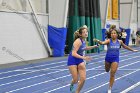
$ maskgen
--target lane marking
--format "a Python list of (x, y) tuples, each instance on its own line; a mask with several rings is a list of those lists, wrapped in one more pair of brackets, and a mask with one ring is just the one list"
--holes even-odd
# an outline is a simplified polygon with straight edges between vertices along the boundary
[[(27, 86), (13, 90), (7, 92), (5, 93), (10, 93), (21, 90), (31, 87), (42, 84), (47, 82), (49, 81), (45, 81), (43, 82), (38, 83), (28, 86)], [(44, 93), (48, 93), (62, 88), (69, 86), (71, 84), (67, 84), (67, 85), (60, 87), (56, 89), (51, 90), (47, 92)], [(106, 72), (102, 73), (101, 73), (91, 77), (87, 78), (87, 80), (93, 78), (94, 78), (101, 75), (105, 74)], [(138, 61), (136, 62), (119, 67), (121, 68), (126, 67), (140, 62), (140, 61)], [(49, 80), (50, 81), (58, 79), (69, 76), (71, 75), (67, 75), (67, 76), (60, 77), (55, 79)], [(99, 88), (107, 84), (108, 84), (108, 82), (104, 84), (101, 86), (97, 88)], [(134, 70), (133, 73), (138, 71), (140, 70), (136, 70), (135, 72)], [(127, 75), (127, 74), (123, 76), (121, 77), (123, 77)], [(132, 72), (128, 74), (128, 75), (132, 73)], [(120, 78), (120, 77), (119, 76), (119, 78)], [(118, 78), (117, 77), (117, 79), (118, 79)], [(95, 88), (94, 89), (95, 91)], [(91, 91), (92, 91), (92, 90), (91, 89)], [(87, 93), (88, 93), (88, 92), (87, 91)]]
[(135, 84), (126, 89), (119, 93), (126, 93), (132, 90), (138, 86), (140, 86), (140, 81)]

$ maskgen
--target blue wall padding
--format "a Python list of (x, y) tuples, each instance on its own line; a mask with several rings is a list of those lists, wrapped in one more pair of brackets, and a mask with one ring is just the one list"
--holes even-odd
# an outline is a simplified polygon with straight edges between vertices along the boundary
[(129, 45), (130, 33), (131, 30), (129, 29), (125, 29), (126, 33), (127, 33), (126, 42), (126, 43), (124, 44)]
[(102, 39), (104, 42), (106, 34), (104, 33), (106, 33), (106, 29), (102, 29)]
[(48, 39), (50, 47), (53, 49), (53, 56), (57, 57), (60, 56), (64, 56), (65, 42), (66, 40), (67, 28), (62, 27), (64, 28), (57, 28), (53, 26), (48, 25)]

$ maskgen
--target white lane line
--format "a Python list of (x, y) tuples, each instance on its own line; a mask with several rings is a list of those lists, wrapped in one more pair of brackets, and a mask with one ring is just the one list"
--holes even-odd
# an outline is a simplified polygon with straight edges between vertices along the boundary
[[(13, 77), (14, 76), (24, 75), (24, 74), (33, 73), (37, 71), (27, 72), (26, 73), (22, 73), (22, 74), (16, 74), (16, 75), (7, 76), (7, 77), (1, 77), (0, 79), (2, 79), (2, 78), (9, 78), (9, 77)], [(34, 67), (24, 68), (24, 69), (29, 69), (29, 68), (40, 67), (45, 65), (41, 65), (41, 66), (34, 66)], [(13, 72), (13, 71), (3, 72), (3, 73), (9, 73), (9, 72)], [(124, 55), (125, 53), (129, 54), (128, 51), (127, 52), (124, 52)], [(94, 61), (95, 59), (99, 59), (99, 58), (94, 58)], [(61, 66), (59, 66), (60, 68), (61, 66), (65, 66), (65, 65), (61, 65)], [(21, 70), (21, 69), (17, 69), (17, 70)], [(95, 63), (98, 63), (98, 62), (95, 62)], [(38, 69), (38, 68), (35, 68), (35, 69)], [(133, 53), (131, 53), (133, 55)], [(125, 55), (126, 57), (127, 55)], [(90, 63), (88, 65), (91, 64)], [(48, 67), (47, 69), (49, 69)], [(41, 71), (42, 69), (40, 70)], [(124, 57), (124, 56), (123, 56)], [(22, 70), (23, 70), (23, 69)], [(16, 70), (15, 70), (16, 71)]]
[[(21, 81), (26, 79), (18, 80), (18, 81)], [(45, 74), (39, 75), (39, 76), (45, 75)], [(34, 77), (38, 77), (38, 76), (34, 76)], [(59, 71), (56, 71), (56, 72), (59, 72)], [(48, 74), (51, 74), (51, 73), (48, 73)], [(30, 79), (30, 78), (27, 78), (27, 79)], [(91, 69), (92, 70), (92, 69)], [(31, 77), (32, 78), (32, 77)], [(15, 82), (16, 82), (16, 81)], [(11, 82), (12, 83), (12, 82)], [(5, 84), (4, 85), (5, 85)]]
[[(32, 69), (30, 68), (34, 69), (38, 69), (35, 67), (42, 67), (55, 64), (64, 62), (68, 62), (66, 61), (62, 61), (54, 63), (39, 65), (25, 68), (21, 68), (23, 69)], [(11, 71), (1, 72), (0, 73), (0, 74), (4, 74), (12, 72), (15, 72), (16, 70), (9, 70)], [(125, 54), (126, 53), (127, 54), (128, 52), (128, 55), (130, 51), (127, 51), (121, 54)], [(93, 57), (99, 56), (100, 55), (92, 55), (94, 56), (90, 56)], [(98, 58), (93, 58), (96, 59), (100, 59)], [(21, 70), (22, 69), (17, 69), (17, 70)], [(103, 55), (105, 55), (104, 53)], [(133, 53), (132, 52), (132, 54), (133, 54)], [(102, 58), (103, 58), (104, 57), (102, 57)], [(32, 65), (32, 64), (31, 63), (31, 65)], [(62, 66), (62, 65), (61, 64), (61, 66)], [(101, 58), (101, 57), (100, 57), (100, 58)]]
[[(31, 67), (23, 68), (22, 69), (26, 69), (35, 68), (36, 70), (36, 67), (39, 67), (52, 65), (60, 63), (68, 62), (66, 61), (62, 61), (58, 62), (54, 61), (56, 62), (52, 63), (51, 62), (48, 64), (39, 65)], [(6, 74), (7, 73), (17, 71), (15, 70), (10, 70), (12, 71), (0, 72), (0, 74)], [(103, 55), (105, 55), (106, 52), (104, 52), (104, 53), (96, 55), (90, 56), (93, 57), (97, 57)], [(125, 53), (129, 52), (125, 50), (122, 50), (127, 52), (123, 52)], [(37, 65), (35, 64), (28, 64), (31, 65)], [(99, 58), (94, 58), (97, 59)], [(19, 70), (20, 70), (20, 69), (16, 69)]]
[[(62, 61), (54, 63), (39, 65), (30, 67), (14, 70), (12, 70), (4, 72), (0, 72), (0, 74), (4, 74), (17, 71), (17, 70), (30, 69), (38, 69), (38, 67), (43, 67), (56, 64), (59, 63), (66, 62), (68, 61)], [(103, 58), (105, 57), (101, 57), (99, 58), (98, 57), (93, 59), (97, 59)], [(59, 65), (59, 67), (64, 66), (66, 65)], [(92, 56), (90, 57), (94, 57), (96, 56)], [(99, 55), (98, 54), (98, 56), (99, 56)], [(33, 65), (34, 65), (34, 64), (33, 63)]]
[[(122, 68), (130, 66), (140, 62), (140, 61), (136, 61), (136, 62), (126, 65), (119, 67), (119, 69)], [(101, 75), (104, 75), (106, 72), (102, 73), (101, 73), (94, 76), (90, 77), (85, 80), (88, 80), (94, 78)], [(44, 93), (49, 93), (55, 91), (56, 91), (56, 89), (52, 89), (54, 90), (51, 90), (47, 92)], [(66, 86), (68, 85), (64, 86), (57, 88), (57, 90), (61, 89), (65, 87), (68, 87)], [(71, 84), (67, 84), (69, 85)], [(136, 69), (136, 71), (137, 71), (137, 70)], [(138, 69), (138, 71), (139, 71), (139, 70)], [(108, 83), (107, 82), (107, 84), (108, 84)]]
[[(52, 65), (59, 63), (65, 62), (67, 61), (59, 61), (61, 62), (47, 64), (40, 65), (29, 67), (25, 68), (21, 68), (24, 69), (29, 69), (33, 68), (34, 69), (38, 69), (35, 67), (42, 67)], [(9, 70), (11, 71), (1, 72), (0, 74), (4, 74), (12, 72), (15, 72), (16, 70)], [(21, 70), (22, 69), (17, 69), (17, 70)], [(33, 63), (32, 65), (34, 65)], [(30, 65), (30, 64), (29, 63), (29, 65)]]
[[(44, 70), (48, 70), (50, 68), (45, 68), (45, 69), (33, 70), (33, 71), (20, 74), (16, 74), (4, 77), (1, 77), (0, 80), (2, 79), (9, 78), (15, 76), (17, 76), (27, 74), (35, 72), (43, 71)], [(62, 66), (61, 64), (60, 66), (50, 67), (53, 68), (54, 68)], [(63, 66), (65, 66), (64, 64)], [(38, 69), (37, 67), (36, 69)], [(21, 68), (21, 70), (22, 70), (22, 69)]]
[[(22, 81), (32, 79), (38, 77), (45, 76), (47, 74), (42, 74), (42, 75), (31, 77), (26, 79), (18, 80), (16, 81), (3, 84), (0, 85), (1, 86), (9, 84), (16, 83), (20, 81)], [(101, 66), (97, 66), (99, 67), (92, 68), (92, 70), (98, 68), (103, 67)], [(52, 79), (54, 80), (61, 79), (63, 77), (59, 77), (55, 79)], [(72, 76), (69, 74), (65, 75), (68, 76)], [(52, 73), (48, 73), (47, 75), (51, 74)], [(52, 81), (52, 80), (48, 80), (51, 81)]]
[[(88, 91), (87, 91), (83, 93), (88, 93), (99, 88), (104, 86), (110, 83), (108, 82), (107, 82), (103, 84)], [(60, 87), (57, 88), (49, 91), (43, 93), (48, 93), (61, 89), (66, 87), (70, 85), (71, 84), (67, 84), (67, 85)], [(136, 72), (140, 71), (140, 70), (135, 70), (137, 71), (134, 71), (130, 73), (120, 77), (114, 80), (116, 81), (122, 78), (132, 74)], [(90, 79), (89, 77), (87, 80)], [(103, 73), (102, 72), (102, 74), (103, 74)], [(93, 78), (93, 77), (92, 76), (92, 78)], [(9, 93), (9, 92), (8, 91), (8, 93)]]
[[(139, 68), (137, 69), (119, 69), (116, 71), (129, 71), (140, 70)], [(87, 69), (88, 71), (92, 70), (93, 71), (105, 71), (105, 69)]]
[[(46, 83), (47, 82), (49, 81), (45, 81), (43, 82), (38, 83), (28, 86), (27, 86), (13, 90), (12, 90), (5, 93), (10, 93), (24, 89), (35, 86)], [(94, 78), (101, 75), (105, 74), (106, 72), (102, 73), (101, 73), (91, 77), (87, 78), (87, 80), (93, 78)], [(140, 61), (138, 61), (136, 62), (119, 67), (121, 68), (126, 67), (140, 62)], [(50, 90), (49, 92), (45, 92), (47, 93), (60, 89), (65, 87), (69, 85), (68, 83), (67, 85), (60, 87), (56, 89)], [(55, 79), (49, 80), (50, 81), (55, 80), (69, 76), (71, 75), (67, 75), (67, 76), (60, 77)]]
[[(115, 79), (115, 81), (116, 81), (123, 78), (127, 76), (135, 73), (139, 71), (140, 71), (140, 70), (136, 70), (136, 71), (131, 72), (128, 74), (126, 74), (120, 77)], [(105, 83), (99, 86), (85, 92), (83, 93), (88, 93), (99, 88), (104, 86), (110, 83), (108, 82)], [(127, 93), (126, 91), (125, 93)]]
[[(62, 71), (65, 70), (69, 70), (67, 69), (56, 69), (49, 68), (45, 69), (41, 69), (37, 70), (32, 69), (30, 70), (20, 69), (14, 70), (17, 71), (39, 71), (44, 70), (42, 71), (49, 70), (58, 70)], [(96, 62), (92, 63), (88, 62), (88, 65), (91, 64), (89, 65), (98, 63), (100, 62)], [(105, 57), (101, 57), (99, 58), (94, 58), (93, 61), (96, 59), (100, 59)], [(119, 56), (122, 57), (126, 57), (129, 55), (125, 55), (123, 56)], [(129, 56), (134, 54), (136, 53), (131, 53)], [(66, 65), (61, 65), (58, 67), (64, 66)], [(94, 57), (94, 56), (93, 55), (93, 57)], [(103, 61), (104, 61), (104, 60), (103, 59)]]
[[(50, 69), (52, 68), (48, 69), (47, 70), (45, 69), (40, 70), (42, 71), (46, 71), (50, 70), (54, 71), (52, 70), (57, 71), (69, 71), (69, 69)], [(118, 69), (118, 71), (128, 71), (139, 70), (139, 68), (137, 69)], [(106, 69), (85, 69), (89, 71), (91, 70), (94, 71), (104, 71)], [(37, 71), (41, 71), (39, 70), (16, 70), (20, 72), (21, 71), (32, 71), (30, 72)]]
[[(29, 73), (38, 72), (43, 70), (48, 70), (50, 68), (40, 69), (36, 71), (35, 69), (34, 71), (31, 72), (22, 73), (22, 74), (10, 75), (10, 76), (2, 77), (0, 78), (0, 81), (2, 79), (10, 78), (15, 76), (19, 76), (19, 75), (25, 75), (25, 74), (29, 74)], [(140, 56), (134, 56), (134, 57), (128, 58), (123, 60), (121, 60), (121, 63), (123, 61), (131, 59), (136, 58)], [(60, 66), (51, 67), (52, 68), (60, 67)], [(98, 61), (98, 62), (103, 62), (104, 60), (101, 61)], [(92, 64), (95, 64), (95, 63), (91, 63), (90, 65)], [(128, 56), (128, 55), (125, 55), (125, 56)], [(58, 71), (58, 72), (61, 72), (61, 71)], [(88, 64), (89, 65), (89, 64)], [(65, 66), (65, 65), (64, 65)]]
[[(56, 80), (61, 79), (72, 75), (70, 74), (67, 75), (53, 79), (45, 81), (38, 83), (28, 86), (24, 87), (14, 90), (7, 92), (5, 93), (10, 93), (20, 90), (28, 88), (34, 86), (42, 84)], [(92, 68), (94, 69), (98, 68), (96, 67), (97, 68)], [(100, 66), (99, 65), (99, 67), (100, 67)]]
[[(34, 78), (40, 77), (45, 75), (47, 74), (42, 74), (42, 75), (31, 77), (24, 79), (19, 80), (12, 82), (10, 82), (3, 84), (0, 85), (1, 86), (9, 84), (15, 83), (27, 80)], [(103, 66), (99, 66), (91, 69), (87, 69), (87, 71), (97, 69)], [(48, 73), (48, 75), (54, 73), (61, 72), (59, 71), (55, 71), (57, 72)], [(128, 60), (132, 58), (127, 58), (129, 59), (122, 60), (122, 62)]]
[(135, 84), (126, 89), (119, 93), (126, 93), (132, 90), (138, 86), (140, 86), (140, 81)]
[[(90, 70), (92, 70), (91, 68)], [(58, 72), (57, 70), (56, 72)], [(49, 74), (51, 74), (50, 72)], [(37, 77), (36, 75), (35, 77)], [(23, 80), (25, 80), (24, 78)], [(40, 76), (41, 76), (41, 75), (40, 74)], [(20, 81), (20, 80), (19, 79), (19, 81)], [(16, 82), (16, 81), (15, 80), (15, 82)]]
[[(26, 79), (18, 80), (19, 81), (9, 82), (10, 83), (2, 84), (2, 85), (10, 84), (15, 82), (23, 81), (23, 80), (26, 80)], [(34, 78), (39, 76), (34, 76)], [(51, 73), (48, 73), (48, 74), (51, 74)], [(27, 78), (27, 79), (30, 79), (30, 78)], [(92, 70), (91, 68), (90, 70)], [(42, 76), (41, 74), (40, 76)], [(128, 60), (128, 59), (127, 59)], [(58, 72), (58, 71), (57, 71)], [(44, 74), (45, 75), (45, 74)], [(32, 78), (32, 77), (31, 77)]]

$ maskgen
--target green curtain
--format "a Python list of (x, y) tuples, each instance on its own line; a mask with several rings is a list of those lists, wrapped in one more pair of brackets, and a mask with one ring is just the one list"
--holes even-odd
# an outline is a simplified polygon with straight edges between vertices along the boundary
[[(94, 45), (95, 43), (93, 42), (93, 38), (97, 38), (101, 40), (102, 40), (101, 22), (100, 13), (100, 0), (69, 0), (69, 14), (68, 29), (67, 38), (68, 50), (70, 51), (72, 47), (73, 43), (73, 38), (74, 40), (73, 36), (74, 32), (80, 27), (84, 25), (87, 25), (89, 30), (89, 35), (87, 40), (89, 43), (89, 45)], [(93, 50), (88, 51), (88, 53), (92, 53), (97, 51), (97, 49), (93, 49)], [(99, 49), (102, 50), (102, 48)]]

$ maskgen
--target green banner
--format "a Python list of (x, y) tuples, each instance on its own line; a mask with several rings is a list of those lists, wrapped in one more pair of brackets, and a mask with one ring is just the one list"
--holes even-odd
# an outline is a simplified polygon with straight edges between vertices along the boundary
[[(84, 25), (87, 25), (89, 31), (89, 35), (87, 40), (89, 45), (94, 45), (95, 43), (93, 42), (93, 38), (97, 38), (101, 40), (102, 40), (101, 22), (100, 15), (100, 0), (70, 0), (69, 3), (69, 14), (68, 29), (68, 33), (67, 38), (68, 38), (67, 42), (69, 50), (70, 51), (72, 47), (74, 36), (73, 35), (76, 30), (80, 27)], [(93, 49), (93, 50), (88, 51), (88, 53), (92, 53), (97, 51), (97, 49)], [(102, 50), (102, 48), (99, 49)]]

